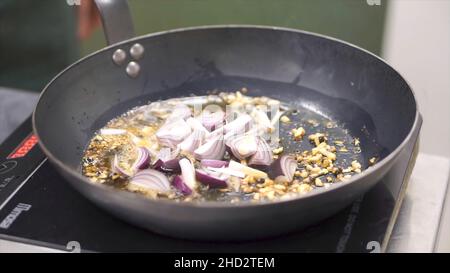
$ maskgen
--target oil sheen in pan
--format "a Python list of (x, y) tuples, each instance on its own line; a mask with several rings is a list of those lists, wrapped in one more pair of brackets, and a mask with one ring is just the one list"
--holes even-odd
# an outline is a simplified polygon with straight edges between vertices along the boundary
[[(338, 151), (336, 166), (347, 166), (354, 160), (360, 162), (365, 170), (368, 165), (368, 159), (374, 156), (378, 157), (383, 154), (383, 149), (378, 144), (375, 137), (371, 133), (372, 129), (370, 116), (361, 108), (355, 104), (341, 99), (332, 98), (314, 90), (302, 86), (283, 83), (279, 83), (257, 79), (253, 79), (237, 77), (225, 77), (228, 81), (208, 79), (186, 83), (178, 87), (160, 92), (147, 94), (135, 99), (123, 102), (98, 119), (97, 126), (117, 115), (116, 113), (124, 112), (137, 105), (146, 105), (149, 101), (162, 100), (177, 97), (183, 97), (191, 95), (203, 95), (221, 91), (239, 90), (243, 87), (247, 87), (249, 96), (266, 96), (278, 99), (284, 102), (288, 101), (290, 108), (296, 110), (288, 117), (292, 118), (290, 123), (280, 124), (280, 143), (285, 149), (286, 154), (297, 151), (311, 150), (314, 146), (306, 139), (300, 142), (293, 140), (289, 133), (293, 128), (303, 127), (308, 135), (316, 133), (326, 133), (329, 145), (335, 145)], [(324, 109), (329, 111), (322, 111), (325, 107), (329, 108), (329, 101), (336, 103), (341, 103), (346, 109), (349, 114), (356, 114), (360, 117), (359, 121), (363, 120), (368, 122), (347, 123), (344, 117), (343, 123), (339, 116), (334, 120), (333, 115), (333, 109)], [(234, 196), (233, 194), (210, 190), (208, 195), (204, 196), (206, 200), (228, 201), (234, 198), (247, 199), (245, 195)], [(341, 151), (341, 147), (335, 144), (336, 140), (344, 143), (345, 148)], [(362, 143), (357, 146), (353, 145), (356, 138)], [(219, 87), (217, 83), (222, 83)]]
[[(315, 147), (307, 138), (307, 135), (318, 133), (325, 133), (328, 139), (328, 143), (337, 147), (337, 155), (336, 166), (348, 166), (354, 160), (361, 162), (365, 162), (359, 145), (354, 145), (355, 137), (351, 135), (347, 129), (340, 124), (320, 114), (305, 108), (297, 106), (297, 109), (290, 110), (289, 118), (290, 122), (286, 123), (280, 122), (279, 130), (280, 146), (284, 148), (284, 154), (294, 153), (300, 151), (310, 150)], [(207, 194), (203, 194), (205, 200), (218, 201), (230, 201), (235, 198), (243, 200), (250, 200), (251, 196), (244, 193), (224, 193), (213, 189), (209, 189)], [(306, 130), (306, 135), (302, 141), (295, 141), (290, 134), (291, 130), (302, 126)], [(344, 146), (340, 147), (335, 145), (335, 141), (343, 142)], [(345, 146), (346, 151), (339, 151)], [(363, 170), (368, 166), (364, 163)], [(344, 182), (334, 182), (337, 183), (346, 183)]]

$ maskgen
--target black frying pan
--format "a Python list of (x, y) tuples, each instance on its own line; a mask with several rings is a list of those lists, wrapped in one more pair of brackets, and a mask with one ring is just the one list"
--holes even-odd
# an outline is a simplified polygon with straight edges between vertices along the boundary
[[(420, 128), (421, 120), (412, 90), (398, 72), (375, 55), (347, 43), (328, 37), (296, 30), (272, 27), (236, 26), (197, 27), (163, 32), (130, 39), (134, 35), (125, 0), (97, 0), (102, 16), (107, 39), (111, 45), (77, 62), (62, 72), (44, 89), (33, 116), (34, 129), (39, 138), (41, 147), (49, 159), (70, 184), (90, 200), (118, 217), (144, 228), (164, 234), (192, 239), (227, 240), (259, 238), (283, 233), (307, 226), (339, 211), (377, 183), (395, 163), (400, 153)], [(250, 90), (252, 95), (265, 95), (279, 99), (336, 121), (348, 129), (349, 134), (361, 140), (361, 162), (367, 167), (369, 158), (375, 155), (381, 157), (379, 162), (347, 182), (316, 190), (293, 200), (255, 204), (251, 203), (177, 203), (167, 200), (151, 200), (132, 193), (89, 182), (80, 172), (79, 167), (83, 151), (93, 134), (109, 120), (137, 105), (142, 105), (154, 100), (193, 94), (201, 95), (212, 89), (237, 90), (245, 86)]]

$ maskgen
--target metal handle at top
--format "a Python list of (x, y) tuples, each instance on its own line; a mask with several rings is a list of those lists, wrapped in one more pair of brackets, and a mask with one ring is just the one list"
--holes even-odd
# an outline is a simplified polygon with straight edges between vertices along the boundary
[(133, 24), (128, 4), (126, 0), (94, 0), (97, 6), (100, 13), (101, 19), (106, 40), (108, 45), (123, 41), (134, 37), (135, 36)]

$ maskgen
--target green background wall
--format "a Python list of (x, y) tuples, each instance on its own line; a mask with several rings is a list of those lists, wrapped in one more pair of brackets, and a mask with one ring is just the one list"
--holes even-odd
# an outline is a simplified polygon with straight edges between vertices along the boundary
[[(380, 53), (383, 32), (386, 4), (383, 0), (381, 6), (369, 6), (365, 0), (129, 0), (137, 35), (176, 28), (191, 26), (219, 24), (246, 24), (271, 25), (301, 29), (329, 35), (351, 42), (378, 54)], [(91, 38), (82, 44), (82, 56), (99, 48), (105, 45), (102, 32), (98, 29)]]

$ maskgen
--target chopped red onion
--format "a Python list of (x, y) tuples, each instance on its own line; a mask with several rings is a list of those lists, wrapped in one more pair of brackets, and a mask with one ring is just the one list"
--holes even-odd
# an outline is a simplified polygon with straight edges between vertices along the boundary
[(192, 190), (196, 188), (195, 169), (191, 161), (187, 158), (183, 158), (181, 159), (180, 159), (179, 163), (181, 170), (183, 180), (186, 185)]
[(188, 195), (192, 194), (192, 190), (185, 184), (181, 176), (175, 176), (172, 181), (172, 184), (180, 193), (184, 195)]
[(250, 158), (249, 162), (248, 162), (250, 166), (257, 168), (264, 168), (271, 165), (273, 161), (272, 152), (272, 150), (264, 138), (258, 136), (257, 141), (258, 145), (256, 153)]
[(117, 173), (125, 177), (129, 177), (133, 175), (120, 166), (119, 159), (117, 154), (115, 154), (114, 157), (112, 165), (112, 170)]
[(248, 115), (247, 114), (243, 114), (238, 117), (232, 121), (224, 125), (224, 129), (225, 133), (235, 132), (236, 133), (246, 132), (250, 127), (250, 123), (252, 122), (252, 118)]
[(166, 122), (169, 122), (178, 119), (183, 119), (185, 120), (191, 117), (192, 113), (191, 109), (187, 106), (183, 104), (178, 104), (173, 108), (172, 112), (169, 117), (168, 117)]
[(131, 165), (130, 170), (126, 170), (126, 169), (121, 167), (120, 165), (119, 158), (118, 154), (115, 154), (113, 159), (112, 166), (113, 171), (123, 176), (128, 177), (132, 176), (136, 171), (148, 168), (150, 163), (150, 155), (148, 150), (144, 147), (138, 147), (136, 150), (137, 155), (135, 160), (133, 164)]
[(136, 170), (140, 170), (145, 169), (149, 167), (150, 160), (150, 156), (149, 152), (146, 148), (142, 147), (138, 147), (137, 150), (137, 157), (135, 162), (133, 163), (132, 168), (132, 169)]
[(205, 133), (205, 135), (209, 134), (209, 132), (202, 124), (198, 119), (194, 118), (191, 117), (186, 120), (186, 123), (191, 127), (192, 131), (199, 130), (197, 131), (201, 131)]
[(266, 178), (268, 177), (267, 173), (264, 172), (247, 166), (237, 162), (233, 160), (230, 160), (228, 169), (229, 168), (233, 170), (241, 172), (245, 174), (246, 175), (251, 176), (257, 178)]
[(193, 153), (202, 143), (205, 136), (205, 132), (201, 130), (196, 129), (198, 130), (193, 129), (195, 130), (183, 141), (179, 144), (178, 145), (181, 151), (186, 151), (190, 153)]
[(201, 165), (204, 167), (212, 167), (217, 168), (226, 167), (228, 166), (228, 162), (226, 161), (220, 160), (204, 159), (202, 160), (201, 161)]
[(260, 109), (254, 108), (252, 114), (255, 120), (259, 127), (266, 131), (272, 128), (273, 128), (272, 124), (270, 120), (265, 111), (264, 111)]
[(257, 151), (258, 146), (256, 137), (252, 135), (249, 135), (245, 134), (247, 135), (242, 135), (234, 137), (227, 141), (226, 143), (229, 148), (234, 156), (239, 159), (242, 160), (256, 153)]
[(223, 127), (219, 127), (221, 128), (218, 128), (208, 134), (205, 139), (207, 141), (219, 136), (222, 137), (224, 137), (224, 131)]
[(288, 181), (292, 181), (297, 167), (297, 162), (292, 156), (286, 155), (284, 155), (272, 163), (271, 168), (271, 175), (274, 179), (275, 178), (279, 176), (285, 176)]
[(173, 149), (167, 148), (161, 148), (157, 155), (157, 158), (162, 160), (165, 161), (173, 159), (177, 157), (180, 151), (180, 149), (178, 148), (171, 150)]
[(191, 129), (189, 125), (182, 119), (178, 119), (172, 122), (167, 123), (160, 128), (156, 133), (156, 136), (161, 144), (171, 147), (176, 147), (177, 144), (181, 142), (191, 133)]
[(216, 159), (218, 160), (223, 158), (225, 151), (225, 146), (223, 136), (218, 136), (209, 140), (201, 146), (194, 151), (195, 158), (199, 160), (208, 159)]
[(157, 160), (153, 164), (152, 168), (163, 171), (168, 172), (178, 172), (180, 169), (179, 163), (179, 159), (177, 157), (179, 152), (179, 148), (173, 151), (172, 152), (170, 148), (162, 148), (158, 154), (157, 156)]
[(158, 170), (166, 172), (179, 172), (180, 168), (179, 163), (179, 159), (177, 158), (169, 160), (166, 161), (162, 161), (161, 159), (159, 159), (153, 164), (152, 168)]
[(146, 170), (142, 170), (138, 172), (131, 178), (130, 183), (133, 186), (144, 189), (149, 189), (164, 193), (170, 191), (170, 184), (165, 174), (155, 170), (148, 169)]
[(227, 183), (228, 177), (220, 177), (220, 174), (215, 173), (211, 172), (207, 172), (206, 170), (196, 170), (196, 179), (200, 182), (204, 184), (209, 186), (211, 188), (225, 188), (229, 185)]
[[(218, 128), (223, 126), (223, 122), (224, 120), (225, 114), (222, 109), (221, 109), (217, 105), (218, 109), (210, 109), (214, 107), (212, 107), (208, 106), (207, 109), (203, 110), (202, 114), (201, 115), (201, 122), (205, 128), (209, 130), (210, 132)], [(214, 110), (216, 111), (211, 111)]]
[(213, 171), (217, 173), (220, 173), (225, 175), (239, 177), (239, 178), (243, 178), (245, 177), (245, 173), (242, 172), (234, 169), (222, 167), (221, 168), (207, 167), (208, 170)]

